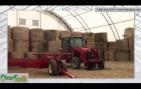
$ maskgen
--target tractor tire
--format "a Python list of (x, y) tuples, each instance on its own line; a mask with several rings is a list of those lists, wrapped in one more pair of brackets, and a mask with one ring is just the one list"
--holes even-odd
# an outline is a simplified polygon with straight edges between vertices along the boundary
[(54, 76), (58, 75), (57, 74), (57, 70), (58, 70), (56, 61), (54, 60), (50, 60), (48, 66), (48, 71), (49, 75)]
[(100, 69), (104, 69), (105, 67), (105, 62), (102, 62), (98, 63), (99, 70)]
[[(60, 68), (67, 72), (67, 64), (65, 60), (60, 60), (59, 63)], [(58, 75), (64, 75), (62, 72), (58, 70)]]
[(71, 66), (72, 64), (73, 69), (79, 69), (81, 64), (81, 61), (79, 57), (72, 57), (71, 62)]

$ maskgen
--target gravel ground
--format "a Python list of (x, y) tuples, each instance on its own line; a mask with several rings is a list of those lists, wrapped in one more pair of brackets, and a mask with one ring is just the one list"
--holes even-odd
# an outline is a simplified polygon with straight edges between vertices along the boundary
[[(89, 71), (85, 70), (83, 64), (81, 64), (81, 68), (78, 70), (72, 69), (70, 65), (68, 63), (68, 73), (72, 74), (73, 75), (78, 77), (76, 78), (134, 78), (134, 63), (132, 62), (106, 62), (105, 64), (105, 68), (104, 70), (100, 70), (96, 69)], [(32, 78), (69, 78), (66, 76), (49, 76), (47, 72), (47, 68), (43, 69), (39, 69), (25, 68), (13, 67), (9, 67), (8, 70), (9, 73), (29, 73), (29, 77)]]

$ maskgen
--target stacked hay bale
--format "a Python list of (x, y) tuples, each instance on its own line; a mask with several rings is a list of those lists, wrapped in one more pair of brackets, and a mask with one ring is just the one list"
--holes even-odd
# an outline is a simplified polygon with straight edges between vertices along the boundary
[[(59, 30), (51, 29), (48, 29), (44, 30), (44, 35), (46, 42), (47, 40), (46, 50), (44, 51), (49, 52), (56, 52), (60, 47), (61, 49), (61, 42), (59, 38), (60, 34)], [(61, 32), (61, 36), (68, 36), (69, 35), (68, 32)]]
[(82, 33), (82, 37), (85, 38), (83, 39), (87, 41), (87, 45), (86, 43), (85, 47), (95, 48), (95, 34), (90, 32), (88, 33)]
[(124, 36), (123, 34), (124, 38), (125, 39), (129, 41), (128, 48), (129, 46), (129, 53), (130, 57), (129, 55), (130, 61), (134, 62), (134, 28), (126, 28), (124, 32)]
[(7, 36), (8, 40), (8, 52), (13, 52), (13, 39), (11, 37), (11, 26), (8, 25), (7, 28), (8, 32), (7, 30), (8, 34), (8, 38)]
[(11, 30), (11, 37), (13, 40), (13, 52), (11, 52), (11, 54), (10, 58), (25, 58), (25, 53), (29, 51), (29, 28), (25, 27), (14, 26), (16, 27), (12, 27)]
[(45, 47), (47, 42), (44, 40), (44, 30), (42, 29), (36, 28), (31, 29), (29, 31), (30, 45), (30, 52), (26, 52), (26, 58), (34, 59), (38, 59), (41, 57), (37, 55), (33, 55), (34, 52), (45, 52), (45, 48), (47, 47)]

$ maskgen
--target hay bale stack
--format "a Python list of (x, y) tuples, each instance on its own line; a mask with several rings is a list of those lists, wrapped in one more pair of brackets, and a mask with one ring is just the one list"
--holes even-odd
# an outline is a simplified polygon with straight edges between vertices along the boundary
[(121, 40), (117, 40), (116, 43), (116, 51), (129, 51), (129, 49), (128, 42), (129, 44), (128, 40), (123, 39)]
[(130, 61), (134, 62), (134, 50), (133, 50), (131, 51), (130, 52)]
[(80, 32), (72, 32), (71, 35), (73, 37), (82, 37), (82, 33)]
[(47, 48), (47, 52), (56, 52), (60, 47), (61, 49), (61, 42), (59, 41), (48, 41)]
[(25, 58), (25, 53), (23, 52), (11, 52), (10, 58), (12, 59), (17, 58), (21, 59), (19, 58)]
[(105, 61), (109, 61), (109, 52), (107, 51), (105, 51), (104, 54)]
[(116, 55), (114, 50), (110, 50), (108, 53), (109, 57), (108, 55), (109, 61), (115, 61), (116, 59)]
[(129, 52), (116, 52), (116, 61), (129, 61)]
[(13, 51), (16, 52), (28, 52), (29, 50), (29, 41), (16, 40), (12, 41), (14, 42), (13, 45)]
[(96, 45), (94, 46), (99, 49), (100, 48), (101, 50), (101, 48), (105, 50), (106, 52), (107, 50), (107, 42), (95, 42)]
[(70, 37), (71, 35), (71, 31), (60, 31), (60, 36), (61, 38), (66, 37)]
[(12, 39), (15, 40), (29, 40), (29, 28), (25, 27), (23, 27), (15, 26), (16, 27), (12, 27), (11, 31), (12, 29), (11, 33), (12, 31)]
[(90, 32), (91, 33), (82, 33), (82, 35), (85, 41), (86, 39), (87, 41), (88, 42), (94, 42), (95, 40), (95, 34)]
[(30, 29), (29, 31), (29, 35), (30, 41), (40, 41), (44, 39), (44, 30), (43, 29), (35, 28), (34, 29)]
[(53, 30), (44, 30), (44, 36), (46, 41), (59, 41), (59, 35), (60, 37), (59, 30), (55, 30), (51, 29)]
[(86, 42), (88, 43), (84, 46), (86, 47), (95, 48), (95, 42)]
[(8, 34), (8, 39), (11, 39), (11, 26), (8, 25), (7, 27), (8, 31), (7, 30)]
[(134, 39), (129, 39), (129, 50), (134, 50)]
[(116, 50), (116, 42), (108, 42), (107, 45), (108, 46), (107, 49), (110, 50)]
[(13, 52), (13, 40), (12, 39), (8, 39), (8, 52)]
[(123, 34), (124, 38), (125, 39), (129, 39), (134, 38), (134, 28), (126, 28), (124, 31), (124, 36)]
[(108, 41), (107, 34), (108, 33), (105, 32), (101, 33), (95, 33), (95, 41), (98, 42), (107, 42)]
[(39, 59), (39, 56), (37, 55), (33, 55), (34, 52), (26, 52), (25, 55), (26, 58), (33, 59)]
[(47, 41), (43, 40), (42, 41), (32, 42), (30, 42), (30, 52), (45, 52)]

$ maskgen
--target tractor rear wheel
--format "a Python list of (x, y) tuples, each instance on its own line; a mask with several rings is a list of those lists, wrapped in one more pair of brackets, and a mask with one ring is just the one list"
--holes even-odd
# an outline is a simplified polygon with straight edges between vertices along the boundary
[[(59, 63), (59, 67), (65, 71), (67, 72), (67, 64), (65, 60), (60, 60)], [(58, 69), (58, 74), (61, 75), (65, 75), (60, 71)]]
[(48, 71), (49, 75), (56, 76), (57, 74), (57, 64), (55, 60), (50, 60), (48, 66)]
[(73, 69), (79, 69), (81, 64), (81, 61), (79, 57), (72, 57), (71, 62), (71, 66), (72, 64)]

